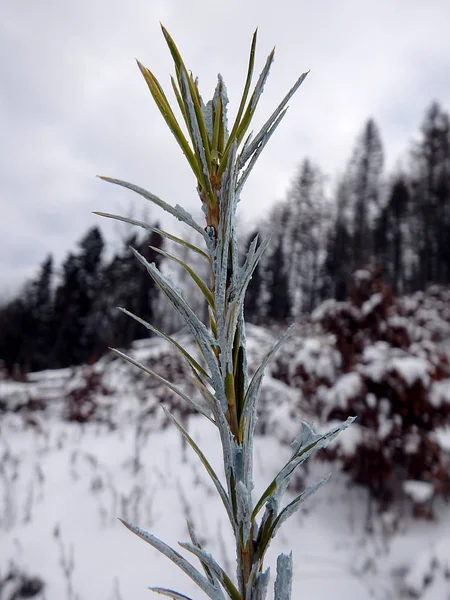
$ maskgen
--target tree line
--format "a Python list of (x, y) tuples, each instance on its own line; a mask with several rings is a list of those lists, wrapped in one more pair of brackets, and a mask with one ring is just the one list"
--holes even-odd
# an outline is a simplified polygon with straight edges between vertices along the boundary
[(140, 238), (134, 235), (125, 240), (123, 249), (109, 261), (104, 260), (105, 243), (99, 227), (92, 227), (79, 242), (77, 250), (68, 253), (58, 278), (55, 272), (52, 256), (48, 256), (41, 266), (39, 274), (35, 279), (27, 283), (19, 295), (0, 307), (0, 356), (8, 372), (12, 373), (16, 371), (20, 373), (48, 368), (60, 368), (83, 363), (92, 363), (102, 356), (110, 346), (126, 347), (135, 339), (144, 337), (141, 325), (115, 308), (121, 306), (149, 321), (153, 321), (157, 295), (155, 286), (145, 269), (135, 258), (130, 247), (136, 248), (148, 261), (159, 265), (162, 257), (154, 248), (162, 248), (163, 238), (156, 232)]
[(322, 301), (329, 298), (344, 300), (348, 298), (353, 272), (368, 266), (382, 270), (384, 279), (398, 295), (426, 289), (431, 284), (450, 285), (450, 115), (435, 101), (426, 111), (417, 139), (405, 159), (405, 165), (390, 174), (384, 174), (384, 151), (379, 127), (373, 119), (368, 120), (357, 139), (345, 170), (332, 192), (326, 192), (325, 177), (318, 166), (307, 158), (301, 163), (284, 200), (277, 203), (266, 222), (258, 228), (265, 234), (271, 229), (273, 233), (269, 254), (264, 258), (251, 282), (247, 300), (247, 316), (257, 322), (264, 320), (285, 320), (311, 311)]
[[(367, 266), (382, 268), (385, 281), (399, 294), (424, 289), (431, 284), (450, 285), (450, 116), (436, 101), (426, 111), (418, 137), (407, 157), (407, 165), (391, 174), (384, 174), (384, 150), (379, 127), (373, 119), (367, 121), (356, 141), (350, 159), (334, 190), (327, 190), (325, 174), (307, 157), (300, 165), (284, 199), (276, 204), (267, 218), (246, 239), (247, 248), (255, 236), (273, 235), (270, 246), (251, 279), (245, 304), (246, 318), (255, 323), (282, 322), (309, 313), (326, 298), (347, 299), (350, 290), (352, 273)], [(115, 308), (121, 306), (161, 328), (176, 329), (175, 315), (167, 307), (146, 270), (135, 258), (130, 247), (136, 248), (148, 261), (161, 266), (164, 257), (156, 250), (163, 248), (163, 238), (155, 232), (139, 237), (134, 234), (125, 240), (122, 249), (110, 260), (105, 259), (105, 243), (99, 227), (92, 227), (81, 240), (75, 251), (70, 251), (57, 274), (51, 256), (42, 263), (38, 277), (26, 284), (17, 297), (0, 305), (0, 357), (9, 372), (65, 367), (97, 360), (110, 346), (127, 347), (133, 340), (150, 335), (143, 326)], [(195, 304), (198, 300), (194, 285), (187, 273), (171, 267), (188, 301)]]

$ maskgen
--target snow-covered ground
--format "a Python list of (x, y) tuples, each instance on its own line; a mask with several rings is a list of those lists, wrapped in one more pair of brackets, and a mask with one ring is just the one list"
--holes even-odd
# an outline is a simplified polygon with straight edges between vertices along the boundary
[[(158, 585), (179, 589), (194, 599), (205, 597), (168, 559), (127, 531), (119, 521), (119, 517), (145, 528), (173, 546), (188, 539), (186, 518), (192, 521), (204, 546), (233, 572), (233, 542), (224, 510), (197, 456), (181, 442), (180, 436), (157, 405), (167, 400), (216, 469), (221, 472), (220, 447), (215, 428), (206, 420), (188, 413), (148, 378), (124, 361), (108, 356), (91, 368), (35, 373), (26, 384), (0, 380), (0, 399), (19, 406), (33, 398), (36, 404), (0, 415), (0, 600), (12, 600), (24, 596), (14, 595), (21, 575), (39, 578), (45, 584), (37, 598), (49, 600), (138, 600), (153, 597), (147, 586)], [(366, 490), (351, 486), (336, 464), (315, 462), (300, 470), (292, 485), (292, 493), (331, 470), (333, 474), (329, 482), (281, 529), (268, 554), (267, 563), (274, 567), (274, 559), (279, 552), (293, 550), (295, 569), (293, 599), (328, 600), (358, 600), (418, 597), (428, 600), (447, 600), (450, 596), (450, 512), (447, 505), (435, 506), (435, 521), (413, 521), (408, 505), (368, 520), (369, 501)], [(299, 407), (303, 404), (299, 392), (268, 374), (263, 392), (262, 409), (265, 414), (265, 434), (255, 441), (255, 499), (289, 457), (289, 443), (300, 427)], [(134, 356), (140, 360), (161, 362), (180, 386), (186, 379), (182, 366), (169, 356), (165, 342), (152, 340), (135, 345)], [(94, 417), (86, 423), (67, 422), (67, 398), (70, 393), (74, 403), (84, 385), (96, 405)], [(262, 328), (248, 328), (250, 365), (256, 365), (274, 337)], [(311, 342), (303, 346), (303, 353), (313, 354), (318, 348)], [(43, 410), (32, 410), (41, 399), (47, 407)], [(323, 372), (335, 368), (324, 359)], [(343, 433), (351, 444), (351, 429)]]

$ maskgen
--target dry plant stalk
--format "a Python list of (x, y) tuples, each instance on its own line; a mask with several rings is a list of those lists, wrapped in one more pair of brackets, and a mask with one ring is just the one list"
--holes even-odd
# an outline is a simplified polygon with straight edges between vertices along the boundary
[[(209, 323), (205, 324), (186, 302), (170, 280), (135, 250), (136, 257), (181, 316), (188, 327), (204, 360), (205, 368), (171, 337), (123, 308), (121, 310), (176, 347), (189, 364), (196, 386), (205, 401), (201, 404), (139, 362), (115, 349), (115, 353), (164, 383), (219, 429), (226, 482), (222, 483), (203, 453), (180, 423), (165, 409), (171, 419), (202, 462), (222, 501), (236, 540), (236, 581), (201, 546), (190, 522), (188, 524), (191, 541), (179, 545), (199, 559), (203, 573), (178, 552), (149, 533), (130, 523), (123, 523), (133, 532), (173, 561), (213, 600), (262, 600), (266, 597), (270, 570), (264, 570), (263, 563), (268, 546), (281, 525), (295, 512), (303, 501), (325, 483), (326, 477), (304, 491), (283, 508), (280, 504), (295, 469), (317, 450), (323, 448), (351, 423), (351, 419), (323, 434), (316, 434), (308, 424), (302, 423), (300, 432), (292, 443), (292, 455), (255, 504), (252, 499), (253, 479), (253, 443), (259, 393), (266, 365), (291, 332), (287, 331), (268, 353), (251, 379), (248, 375), (244, 316), (243, 311), (245, 293), (255, 268), (267, 246), (267, 241), (253, 240), (243, 264), (239, 265), (236, 226), (236, 207), (244, 185), (260, 154), (287, 111), (287, 103), (305, 79), (307, 72), (301, 75), (256, 136), (247, 133), (265, 85), (274, 54), (272, 50), (251, 94), (250, 89), (253, 72), (257, 32), (253, 35), (246, 81), (236, 117), (229, 133), (227, 119), (227, 97), (225, 85), (220, 74), (213, 98), (205, 105), (200, 95), (197, 82), (187, 69), (173, 40), (163, 25), (162, 30), (174, 62), (176, 77), (170, 80), (188, 136), (184, 132), (160, 84), (151, 71), (137, 62), (157, 106), (184, 154), (195, 176), (206, 223), (203, 227), (182, 207), (170, 205), (151, 193), (130, 183), (107, 177), (101, 179), (134, 191), (194, 229), (204, 240), (204, 249), (141, 221), (101, 212), (97, 214), (129, 223), (154, 231), (202, 256), (209, 265), (210, 282), (203, 280), (188, 264), (160, 249), (152, 248), (181, 265), (193, 279), (209, 306)], [(292, 554), (278, 556), (274, 600), (290, 600), (292, 584)], [(153, 587), (153, 591), (177, 600), (189, 600), (187, 596), (170, 589)]]

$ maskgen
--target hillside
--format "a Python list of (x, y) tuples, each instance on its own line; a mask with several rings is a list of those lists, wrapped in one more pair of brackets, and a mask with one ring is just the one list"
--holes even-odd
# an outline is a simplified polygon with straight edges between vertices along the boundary
[[(301, 420), (314, 421), (317, 429), (328, 427), (330, 420), (356, 411), (359, 419), (330, 450), (301, 471), (293, 483), (292, 493), (331, 470), (332, 480), (309, 501), (273, 543), (268, 563), (279, 551), (293, 549), (295, 570), (293, 598), (362, 600), (417, 597), (426, 600), (444, 600), (450, 596), (450, 517), (447, 482), (450, 476), (450, 378), (447, 354), (450, 337), (450, 293), (437, 288), (395, 301), (373, 280), (362, 298), (346, 303), (327, 303), (318, 308), (311, 321), (302, 322), (268, 369), (262, 392), (255, 457), (256, 494), (261, 491), (289, 455), (289, 443), (300, 428)], [(227, 565), (231, 559), (231, 536), (220, 504), (196, 456), (187, 448), (159, 406), (162, 402), (183, 421), (212, 464), (220, 472), (220, 447), (214, 428), (153, 379), (110, 354), (92, 366), (33, 373), (23, 382), (0, 379), (0, 600), (32, 597), (49, 600), (137, 600), (149, 597), (148, 585), (171, 585), (199, 598), (199, 592), (163, 557), (126, 531), (117, 518), (129, 519), (174, 545), (187, 538), (186, 517), (192, 521), (206, 546)], [(428, 462), (417, 477), (404, 479), (392, 498), (370, 498), (371, 480), (361, 478), (365, 469), (355, 459), (381, 440), (383, 450), (411, 435), (414, 428), (419, 450), (424, 439), (440, 463), (439, 477)], [(136, 341), (129, 354), (193, 394), (186, 366), (162, 339)], [(250, 371), (254, 371), (277, 335), (276, 331), (248, 325)], [(401, 410), (415, 400), (411, 415), (429, 414), (434, 427), (419, 427), (403, 418), (401, 439), (396, 404), (401, 397)], [(190, 344), (182, 332), (176, 337), (179, 343)]]

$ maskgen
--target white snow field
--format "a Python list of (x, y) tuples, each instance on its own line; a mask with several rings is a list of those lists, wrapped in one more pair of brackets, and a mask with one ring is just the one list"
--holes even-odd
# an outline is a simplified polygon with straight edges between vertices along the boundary
[[(164, 586), (176, 589), (196, 600), (206, 596), (167, 559), (128, 531), (117, 519), (121, 517), (155, 534), (184, 554), (177, 541), (188, 541), (186, 518), (190, 519), (207, 550), (234, 575), (233, 540), (223, 507), (196, 454), (183, 444), (174, 426), (170, 424), (158, 404), (165, 403), (184, 423), (215, 469), (221, 474), (220, 444), (214, 427), (202, 417), (186, 413), (181, 402), (131, 365), (109, 355), (93, 366), (32, 374), (24, 384), (0, 379), (0, 400), (18, 409), (0, 412), (0, 600), (16, 600), (20, 576), (37, 577), (45, 584), (35, 598), (50, 600), (136, 600), (157, 597), (147, 586)], [(426, 600), (447, 600), (450, 596), (450, 512), (447, 504), (434, 505), (435, 521), (414, 520), (407, 504), (372, 518), (368, 528), (368, 491), (351, 485), (337, 464), (315, 461), (300, 470), (293, 482), (291, 494), (331, 470), (331, 480), (304, 504), (302, 509), (283, 526), (268, 553), (267, 562), (274, 574), (274, 560), (279, 551), (294, 551), (294, 585), (292, 597), (296, 600), (353, 600), (419, 598)], [(273, 378), (269, 367), (262, 394), (265, 436), (258, 435), (255, 447), (255, 500), (289, 456), (289, 443), (301, 427), (301, 421), (314, 419), (317, 429), (326, 427), (306, 409), (300, 392)], [(162, 340), (147, 340), (135, 344), (132, 353), (136, 359), (163, 363), (181, 386), (186, 380), (183, 370)], [(311, 339), (297, 351), (294, 339), (291, 353), (301, 353), (308, 369), (318, 368), (332, 380), (336, 372), (335, 356), (328, 345)], [(91, 398), (97, 409), (87, 423), (67, 422), (67, 398), (85, 385), (90, 380)], [(276, 337), (262, 328), (248, 327), (249, 357), (253, 369)], [(339, 404), (358, 386), (357, 377), (346, 377), (329, 392)], [(408, 376), (428, 377), (421, 365), (398, 360), (394, 367), (407, 371)], [(423, 482), (408, 482), (406, 491), (414, 498), (426, 498), (428, 491)], [(358, 438), (358, 428), (353, 426), (342, 434), (342, 446), (351, 448)], [(30, 400), (44, 400), (45, 410), (31, 410), (31, 405), (19, 407)], [(382, 349), (378, 346), (374, 364), (382, 363)], [(449, 445), (449, 431), (441, 431), (442, 443)]]

